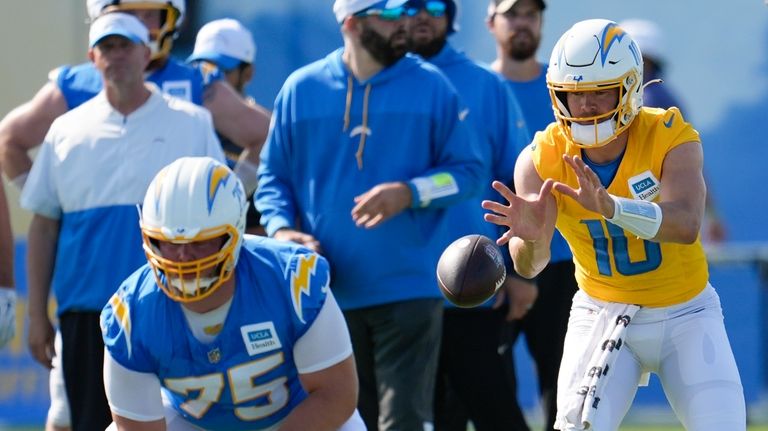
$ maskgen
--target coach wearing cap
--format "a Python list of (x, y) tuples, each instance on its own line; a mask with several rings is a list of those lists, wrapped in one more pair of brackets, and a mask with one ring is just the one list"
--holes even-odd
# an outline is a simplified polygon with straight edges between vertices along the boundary
[(187, 102), (164, 95), (153, 84), (145, 84), (144, 71), (150, 60), (148, 29), (135, 16), (112, 12), (96, 19), (90, 28), (88, 56), (102, 75), (104, 87), (95, 97), (56, 119), (47, 134), (33, 165), (21, 196), (21, 206), (34, 213), (28, 236), (30, 258), (28, 264), (30, 328), (28, 338), (31, 353), (38, 362), (50, 369), (54, 332), (47, 311), (49, 293), (52, 288), (58, 301), (57, 310), (62, 338), (61, 360), (73, 431), (105, 429), (112, 421), (104, 390), (102, 368), (104, 347), (99, 324), (100, 311), (123, 280), (145, 262), (136, 208), (157, 171), (182, 156), (211, 156), (223, 162), (223, 154), (214, 133), (211, 117), (207, 110)]
[(439, 71), (415, 56), (407, 55), (405, 0), (336, 0), (333, 7), (345, 46), (291, 74), (276, 99), (272, 125), (262, 156), (256, 201), (267, 233), (275, 238), (294, 241), (323, 252), (334, 272), (329, 284), (345, 316), (350, 331), (360, 383), (359, 410), (369, 430), (421, 431), (431, 428), (434, 382), (442, 325), (443, 302), (434, 271), (443, 244), (449, 243), (444, 226), (444, 208), (479, 193), (484, 167), (455, 90)]

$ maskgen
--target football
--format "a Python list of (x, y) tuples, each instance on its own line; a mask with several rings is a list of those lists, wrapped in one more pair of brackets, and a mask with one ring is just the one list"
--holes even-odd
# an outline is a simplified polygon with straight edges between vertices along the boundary
[(457, 239), (444, 250), (438, 262), (437, 269), (438, 285), (444, 297), (453, 304), (460, 307), (474, 307), (483, 303), (493, 296), (506, 278), (506, 270), (500, 248), (492, 240), (485, 236), (477, 234), (472, 234)]

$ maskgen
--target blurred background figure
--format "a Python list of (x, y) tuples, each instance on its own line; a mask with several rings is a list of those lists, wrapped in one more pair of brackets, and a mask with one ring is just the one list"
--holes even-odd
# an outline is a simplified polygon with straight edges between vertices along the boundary
[[(487, 163), (482, 190), (475, 197), (448, 207), (444, 221), (450, 241), (472, 233), (480, 233), (494, 239), (503, 234), (496, 226), (483, 221), (481, 199), (493, 199), (497, 193), (489, 186), (494, 179), (510, 183), (518, 153), (530, 143), (530, 136), (517, 100), (500, 76), (455, 48), (446, 38), (458, 30), (457, 16), (459, 8), (458, 0), (410, 0), (407, 4), (409, 49), (440, 69), (455, 87), (468, 113), (467, 119), (471, 132), (476, 134), (483, 161)], [(510, 349), (499, 349), (506, 320), (520, 319), (515, 314), (516, 307), (524, 315), (536, 298), (524, 294), (536, 291), (520, 291), (516, 278), (508, 277), (496, 298), (479, 307), (459, 308), (447, 303), (443, 318), (443, 331), (435, 392), (435, 431), (465, 431), (470, 419), (476, 431), (528, 431), (527, 425), (516, 398), (515, 381), (507, 377), (514, 374)]]
[[(619, 22), (619, 26), (631, 35), (640, 48), (644, 62), (643, 76), (646, 86), (644, 90), (643, 105), (647, 107), (654, 107), (667, 109), (673, 106), (678, 107), (684, 115), (691, 116), (680, 99), (664, 81), (664, 76), (667, 66), (667, 43), (664, 33), (657, 23), (649, 20), (632, 18)], [(727, 239), (727, 230), (719, 215), (713, 196), (708, 186), (706, 195), (705, 216), (702, 226), (702, 240), (708, 243), (720, 243)]]
[[(193, 53), (186, 61), (198, 66), (205, 75), (214, 75), (221, 72), (226, 80), (248, 104), (255, 106), (256, 103), (253, 98), (246, 95), (245, 88), (254, 76), (254, 64), (257, 48), (250, 30), (234, 19), (227, 18), (210, 21), (197, 32)], [(257, 182), (258, 151), (250, 157), (250, 148), (245, 150), (220, 133), (217, 133), (229, 165), (241, 179), (248, 178), (243, 182), (252, 186), (246, 188), (249, 209), (246, 224), (246, 232), (251, 234), (266, 235), (259, 222), (260, 215), (253, 204), (253, 187)]]
[[(575, 269), (570, 248), (560, 233), (556, 229), (550, 243), (550, 261), (534, 281), (519, 277), (511, 277), (518, 293), (532, 288), (538, 291), (538, 295), (532, 305), (508, 324), (505, 331), (506, 349), (511, 351), (521, 333), (525, 335), (526, 346), (535, 364), (545, 430), (553, 430), (556, 414), (557, 380), (571, 305), (571, 299), (578, 289), (574, 273)], [(488, 9), (487, 25), (496, 43), (496, 58), (491, 65), (492, 69), (504, 75), (507, 84), (520, 102), (526, 122), (532, 134), (545, 129), (555, 119), (545, 77), (547, 65), (539, 62), (536, 57), (542, 37), (543, 15), (546, 5), (543, 0), (491, 0)], [(514, 372), (510, 374), (517, 387), (517, 377)], [(509, 354), (510, 361), (514, 360), (513, 355)]]

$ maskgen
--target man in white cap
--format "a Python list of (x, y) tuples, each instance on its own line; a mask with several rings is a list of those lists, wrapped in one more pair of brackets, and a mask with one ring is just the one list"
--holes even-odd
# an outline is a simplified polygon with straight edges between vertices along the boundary
[[(255, 104), (255, 100), (245, 94), (245, 88), (254, 76), (254, 63), (256, 52), (256, 46), (251, 32), (237, 20), (227, 18), (212, 21), (201, 27), (197, 34), (193, 52), (186, 61), (195, 65), (208, 74), (221, 72), (230, 85), (250, 104)], [(254, 153), (248, 149), (244, 150), (222, 134), (218, 134), (230, 167), (234, 169), (241, 179), (246, 178), (244, 182), (248, 196), (249, 209), (246, 221), (246, 231), (251, 234), (266, 235), (259, 222), (260, 215), (251, 201), (257, 180), (258, 152)]]
[(237, 20), (226, 18), (212, 21), (201, 27), (197, 34), (193, 53), (187, 58), (187, 62), (204, 62), (214, 66), (223, 72), (226, 79), (240, 94), (244, 95), (245, 87), (253, 77), (254, 71), (253, 65), (256, 54), (256, 47), (251, 32)]
[(103, 429), (111, 422), (101, 371), (104, 347), (100, 334), (99, 313), (121, 281), (145, 261), (135, 207), (141, 201), (149, 183), (159, 169), (181, 156), (210, 156), (223, 161), (223, 154), (214, 133), (210, 112), (188, 102), (163, 95), (153, 84), (145, 84), (144, 72), (150, 60), (149, 31), (134, 15), (111, 13), (94, 20), (90, 30), (88, 55), (104, 81), (104, 89), (93, 98), (54, 121), (36, 158), (21, 197), (21, 206), (34, 213), (29, 230), (29, 345), (33, 357), (46, 367), (51, 368), (54, 332), (46, 310), (51, 288), (57, 297), (62, 346), (60, 353), (73, 431)]
[(434, 384), (442, 324), (443, 300), (436, 283), (435, 266), (449, 234), (443, 227), (445, 207), (478, 194), (485, 165), (465, 122), (466, 114), (453, 87), (441, 73), (417, 57), (408, 55), (404, 0), (336, 0), (333, 7), (345, 46), (294, 72), (286, 81), (276, 99), (272, 125), (261, 159), (256, 200), (267, 233), (275, 238), (297, 242), (323, 253), (335, 273), (330, 285), (344, 313), (350, 331), (360, 383), (359, 410), (369, 430), (432, 430)]

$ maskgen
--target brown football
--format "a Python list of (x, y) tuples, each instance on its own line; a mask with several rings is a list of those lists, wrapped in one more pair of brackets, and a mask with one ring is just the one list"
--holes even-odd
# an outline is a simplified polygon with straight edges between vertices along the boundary
[(506, 278), (506, 270), (501, 252), (498, 246), (486, 236), (475, 234), (471, 234), (457, 239), (444, 250), (438, 262), (437, 269), (437, 276), (439, 288), (446, 299), (455, 305), (461, 307), (474, 307), (483, 303), (493, 296)]

